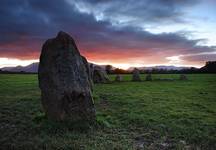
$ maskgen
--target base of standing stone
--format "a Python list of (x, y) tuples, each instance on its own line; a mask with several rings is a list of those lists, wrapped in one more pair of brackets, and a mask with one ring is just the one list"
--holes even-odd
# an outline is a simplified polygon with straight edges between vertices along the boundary
[(121, 82), (123, 79), (122, 75), (116, 75), (115, 80), (117, 82)]
[(133, 70), (132, 81), (139, 82), (141, 81), (140, 74), (138, 69), (135, 69)]
[(179, 78), (179, 80), (188, 80), (187, 76), (183, 74), (181, 74)]
[(146, 77), (146, 81), (152, 81), (152, 75), (150, 74), (149, 73)]

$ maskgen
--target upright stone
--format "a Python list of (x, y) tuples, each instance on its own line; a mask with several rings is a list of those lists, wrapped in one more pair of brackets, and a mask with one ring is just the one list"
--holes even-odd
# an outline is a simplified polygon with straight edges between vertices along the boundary
[(149, 73), (146, 77), (146, 81), (152, 81), (152, 75), (150, 74)]
[(101, 67), (97, 66), (94, 66), (93, 73), (93, 82), (96, 83), (108, 83), (110, 81), (108, 76), (105, 70), (104, 71)]
[(179, 78), (179, 80), (188, 80), (187, 76), (183, 74), (181, 74)]
[(139, 70), (135, 68), (133, 71), (132, 80), (133, 81), (141, 81)]
[(123, 80), (122, 77), (122, 75), (118, 75), (120, 74), (116, 75), (115, 80), (115, 81), (120, 82)]
[(41, 90), (41, 98), (43, 107), (46, 114), (50, 119), (60, 121), (70, 120), (75, 121), (79, 121), (83, 120), (91, 122), (95, 120), (95, 110), (92, 97), (91, 87), (90, 74), (87, 61), (84, 57), (80, 55), (79, 51), (72, 37), (64, 32), (59, 32), (56, 38), (47, 40), (43, 45), (40, 60), (38, 72), (39, 86)]

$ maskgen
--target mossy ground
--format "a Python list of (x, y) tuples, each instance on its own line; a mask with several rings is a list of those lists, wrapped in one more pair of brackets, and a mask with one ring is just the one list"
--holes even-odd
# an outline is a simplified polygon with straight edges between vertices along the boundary
[[(205, 149), (216, 149), (216, 74), (192, 74), (188, 75), (189, 81), (181, 81), (177, 80), (171, 81), (156, 81), (130, 82), (131, 75), (124, 75), (123, 80), (125, 81), (119, 83), (115, 82), (108, 84), (96, 84), (94, 87), (94, 99), (97, 112), (97, 125), (85, 130), (82, 124), (76, 125), (61, 123), (55, 123), (47, 120), (43, 113), (40, 102), (40, 91), (38, 87), (37, 75), (9, 75), (5, 74), (0, 76), (0, 149), (81, 149), (138, 149), (194, 149), (198, 148)], [(171, 78), (178, 79), (179, 75), (175, 74), (167, 74), (165, 75), (153, 75), (153, 78)], [(114, 81), (114, 75), (110, 76)], [(143, 81), (146, 75), (142, 75)]]

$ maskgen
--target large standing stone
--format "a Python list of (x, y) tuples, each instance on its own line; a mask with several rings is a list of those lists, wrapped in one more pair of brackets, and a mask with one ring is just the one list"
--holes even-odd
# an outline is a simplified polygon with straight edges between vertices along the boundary
[(146, 81), (152, 81), (152, 75), (150, 74), (149, 73), (146, 77)]
[(122, 75), (118, 75), (120, 74), (116, 75), (115, 80), (115, 81), (120, 82), (123, 80), (122, 77)]
[(42, 103), (43, 107), (48, 118), (59, 121), (62, 120), (67, 120), (78, 121), (82, 120), (89, 121), (95, 121), (95, 110), (92, 97), (91, 88), (90, 74), (87, 62), (85, 58), (81, 56), (77, 47), (73, 39), (67, 34), (63, 32), (59, 32), (56, 38), (47, 40), (43, 46), (40, 58), (39, 68), (38, 72), (39, 86), (40, 87), (42, 96), (41, 95)]
[(135, 68), (133, 71), (132, 81), (141, 81), (139, 70)]
[(94, 66), (93, 71), (93, 82), (96, 83), (108, 83), (110, 81), (108, 76), (105, 70), (98, 66)]
[(179, 80), (188, 80), (187, 76), (183, 74), (181, 74), (179, 78)]

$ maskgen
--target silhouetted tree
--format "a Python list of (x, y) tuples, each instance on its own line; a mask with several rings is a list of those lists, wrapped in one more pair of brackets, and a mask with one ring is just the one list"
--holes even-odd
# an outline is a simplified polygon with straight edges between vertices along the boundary
[(113, 69), (112, 65), (107, 65), (106, 64), (105, 69), (108, 75), (109, 74), (112, 72), (112, 67)]
[(113, 73), (116, 74), (126, 74), (130, 72), (128, 71), (123, 69), (117, 68), (113, 70)]
[(206, 73), (216, 73), (216, 61), (209, 61), (205, 63), (207, 64), (203, 67), (199, 69), (201, 70), (199, 71)]

